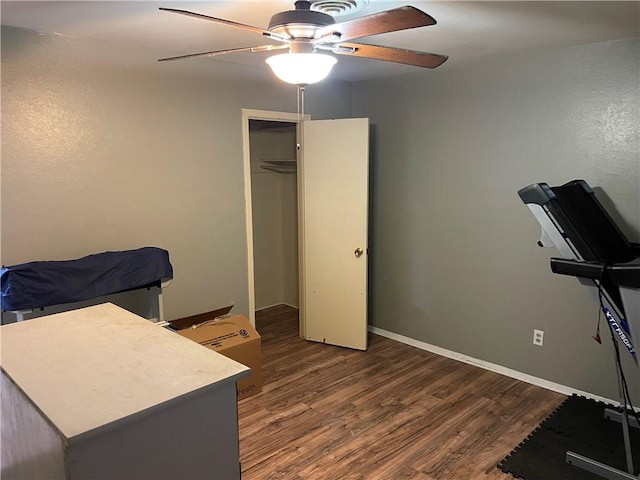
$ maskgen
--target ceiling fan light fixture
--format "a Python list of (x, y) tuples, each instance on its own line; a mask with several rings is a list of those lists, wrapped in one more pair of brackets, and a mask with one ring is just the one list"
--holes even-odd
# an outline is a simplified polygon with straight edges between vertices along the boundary
[(265, 60), (276, 76), (285, 82), (298, 85), (304, 85), (316, 83), (326, 78), (329, 74), (333, 67), (337, 62), (336, 58), (328, 54), (312, 53), (286, 53), (269, 57)]

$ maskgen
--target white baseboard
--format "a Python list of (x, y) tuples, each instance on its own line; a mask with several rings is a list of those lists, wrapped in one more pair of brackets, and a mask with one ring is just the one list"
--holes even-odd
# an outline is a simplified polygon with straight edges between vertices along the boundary
[(295, 309), (297, 309), (300, 307), (284, 302), (280, 302), (275, 304), (258, 308), (255, 311), (257, 312), (271, 308), (284, 305)]
[(527, 374), (496, 364), (488, 362), (430, 344), (408, 337), (381, 329), (371, 325), (367, 328), (370, 332), (432, 353), (465, 363), (512, 378), (534, 385), (559, 393), (566, 395), (571, 395), (575, 394), (610, 404), (619, 405), (619, 401), (613, 400), (553, 382)]

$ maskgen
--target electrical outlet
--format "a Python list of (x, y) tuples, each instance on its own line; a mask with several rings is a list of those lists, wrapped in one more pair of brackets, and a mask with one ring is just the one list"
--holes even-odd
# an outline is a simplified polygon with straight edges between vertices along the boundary
[(544, 332), (545, 331), (534, 329), (533, 340), (533, 344), (539, 346), (543, 346)]

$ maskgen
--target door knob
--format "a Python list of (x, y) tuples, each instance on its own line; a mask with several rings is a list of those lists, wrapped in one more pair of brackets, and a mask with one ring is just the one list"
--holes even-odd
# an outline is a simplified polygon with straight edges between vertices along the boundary
[(362, 256), (364, 252), (363, 249), (358, 247), (358, 248), (355, 249), (354, 254), (356, 258), (358, 258)]

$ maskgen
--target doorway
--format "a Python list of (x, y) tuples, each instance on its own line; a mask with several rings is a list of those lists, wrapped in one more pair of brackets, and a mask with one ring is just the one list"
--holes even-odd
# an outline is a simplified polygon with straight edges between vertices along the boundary
[[(292, 257), (299, 260), (298, 281), (299, 335), (308, 340), (362, 350), (367, 348), (367, 298), (368, 167), (369, 120), (365, 118), (310, 121), (307, 116), (301, 119), (296, 114), (243, 110), (243, 129), (245, 168), (245, 191), (247, 230), (249, 314), (255, 326), (256, 294), (256, 249), (260, 247), (260, 242), (254, 242), (254, 208), (259, 211), (264, 205), (253, 200), (250, 129), (250, 120), (262, 120), (297, 124), (295, 152), (296, 163), (280, 150), (275, 156), (270, 152), (263, 158), (254, 154), (254, 165), (261, 169), (278, 170), (296, 168), (296, 205), (298, 225), (297, 243), (298, 253)], [(269, 125), (253, 122), (255, 127)], [(283, 296), (276, 304), (286, 303)], [(271, 300), (264, 304), (269, 306), (275, 302)], [(254, 178), (254, 183), (263, 182)]]
[(250, 119), (249, 124), (252, 212), (254, 267), (254, 286), (255, 310), (258, 311), (282, 304), (298, 309), (298, 259), (297, 230), (298, 226), (296, 148), (296, 124), (289, 122)]
[(254, 326), (256, 311), (283, 304), (299, 309), (298, 224), (297, 127), (300, 116), (292, 113), (247, 110), (243, 110), (243, 131), (245, 174), (245, 196), (247, 220), (248, 281), (250, 320)]

